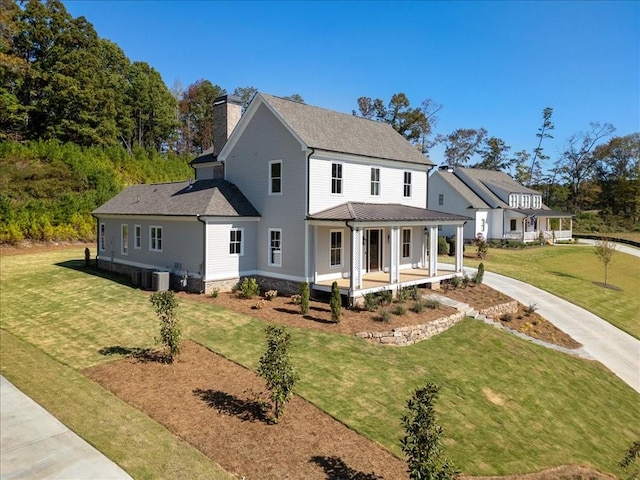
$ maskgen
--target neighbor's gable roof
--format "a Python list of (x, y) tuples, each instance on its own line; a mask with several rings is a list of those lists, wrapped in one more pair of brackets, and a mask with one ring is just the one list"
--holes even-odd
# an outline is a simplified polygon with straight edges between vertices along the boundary
[(222, 179), (206, 180), (154, 184), (136, 185), (127, 188), (91, 213), (95, 215), (147, 215), (170, 216), (219, 216), (242, 217), (255, 217), (260, 215), (253, 206), (235, 185)]
[(539, 192), (523, 186), (517, 182), (506, 173), (497, 171), (471, 168), (457, 167), (452, 173), (466, 185), (478, 196), (492, 208), (509, 208), (508, 201), (508, 193), (520, 193), (539, 194)]
[(310, 220), (332, 220), (366, 222), (415, 221), (466, 221), (472, 219), (469, 217), (398, 204), (381, 204), (357, 202), (348, 202), (322, 211), (309, 216)]
[(421, 153), (416, 146), (411, 144), (388, 124), (301, 103), (266, 94), (258, 94), (254, 102), (262, 100), (307, 147), (328, 151), (381, 159), (385, 159), (432, 166), (433, 162)]
[(491, 207), (477, 195), (452, 172), (440, 170), (433, 174), (430, 181), (436, 176), (441, 178), (443, 182), (447, 184), (463, 197), (464, 201), (468, 202), (468, 207), (473, 208), (486, 209)]

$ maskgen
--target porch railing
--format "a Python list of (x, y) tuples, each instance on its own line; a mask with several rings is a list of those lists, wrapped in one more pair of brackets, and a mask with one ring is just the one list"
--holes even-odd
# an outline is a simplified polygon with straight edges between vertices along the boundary
[(504, 240), (513, 240), (525, 242), (537, 242), (540, 238), (540, 233), (542, 233), (543, 237), (546, 241), (569, 240), (572, 238), (572, 230), (543, 230), (545, 231), (521, 232), (509, 232), (504, 235)]

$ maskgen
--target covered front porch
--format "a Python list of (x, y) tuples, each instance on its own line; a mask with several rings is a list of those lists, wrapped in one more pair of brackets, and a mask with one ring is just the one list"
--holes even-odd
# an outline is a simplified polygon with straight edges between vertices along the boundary
[[(463, 273), (463, 227), (467, 217), (400, 205), (350, 204), (346, 207), (340, 206), (307, 218), (312, 230), (314, 257), (312, 261), (312, 288), (321, 291), (330, 291), (332, 284), (336, 282), (341, 292), (353, 303), (366, 294), (387, 290), (396, 291), (403, 287), (436, 283)], [(438, 265), (438, 245), (439, 229), (445, 225), (455, 228), (455, 263), (451, 265)]]
[(572, 215), (568, 213), (541, 209), (536, 210), (510, 210), (504, 221), (508, 222), (506, 233), (504, 235), (504, 240), (513, 240), (528, 243), (542, 241), (548, 243), (572, 239)]

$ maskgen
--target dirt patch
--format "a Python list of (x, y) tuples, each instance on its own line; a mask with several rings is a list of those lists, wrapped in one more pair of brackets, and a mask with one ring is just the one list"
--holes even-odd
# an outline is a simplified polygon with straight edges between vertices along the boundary
[(306, 401), (296, 396), (287, 405), (283, 416), (278, 424), (270, 424), (257, 396), (264, 388), (264, 381), (248, 370), (195, 343), (188, 341), (183, 343), (183, 350), (172, 365), (138, 358), (130, 358), (85, 370), (85, 375), (104, 386), (125, 401), (150, 416), (232, 473), (252, 479), (356, 479), (363, 480), (407, 478), (405, 463), (377, 444), (359, 435)]
[(498, 393), (487, 387), (483, 387), (482, 391), (486, 398), (492, 403), (499, 406), (503, 406), (505, 403), (505, 399), (500, 395)]

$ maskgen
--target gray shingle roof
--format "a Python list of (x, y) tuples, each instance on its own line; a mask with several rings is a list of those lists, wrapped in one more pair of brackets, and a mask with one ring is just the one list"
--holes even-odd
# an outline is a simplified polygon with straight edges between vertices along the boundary
[(213, 153), (215, 147), (211, 146), (190, 162), (190, 165), (213, 162), (217, 160), (217, 157)]
[(321, 108), (265, 94), (259, 94), (264, 100), (299, 137), (308, 147), (330, 151), (425, 165), (433, 165), (433, 163), (388, 124)]
[(348, 202), (322, 211), (309, 216), (311, 220), (338, 220), (347, 221), (347, 220), (364, 222), (369, 221), (460, 221), (472, 220), (469, 217), (424, 209), (420, 208), (397, 204), (381, 204), (354, 202)]
[(200, 180), (191, 184), (187, 181), (183, 182), (137, 185), (130, 186), (91, 213), (98, 215), (113, 214), (120, 215), (138, 215), (205, 216), (227, 216), (236, 217), (240, 216), (255, 217), (260, 215), (257, 211), (235, 185), (222, 179)]
[(488, 204), (472, 191), (469, 187), (450, 171), (437, 171), (432, 176), (438, 175), (466, 200), (471, 208), (490, 208)]
[(517, 182), (506, 173), (497, 171), (472, 168), (459, 167), (454, 170), (453, 174), (460, 179), (479, 196), (493, 208), (509, 208), (508, 201), (508, 193), (521, 193), (538, 194), (541, 193), (523, 186)]

